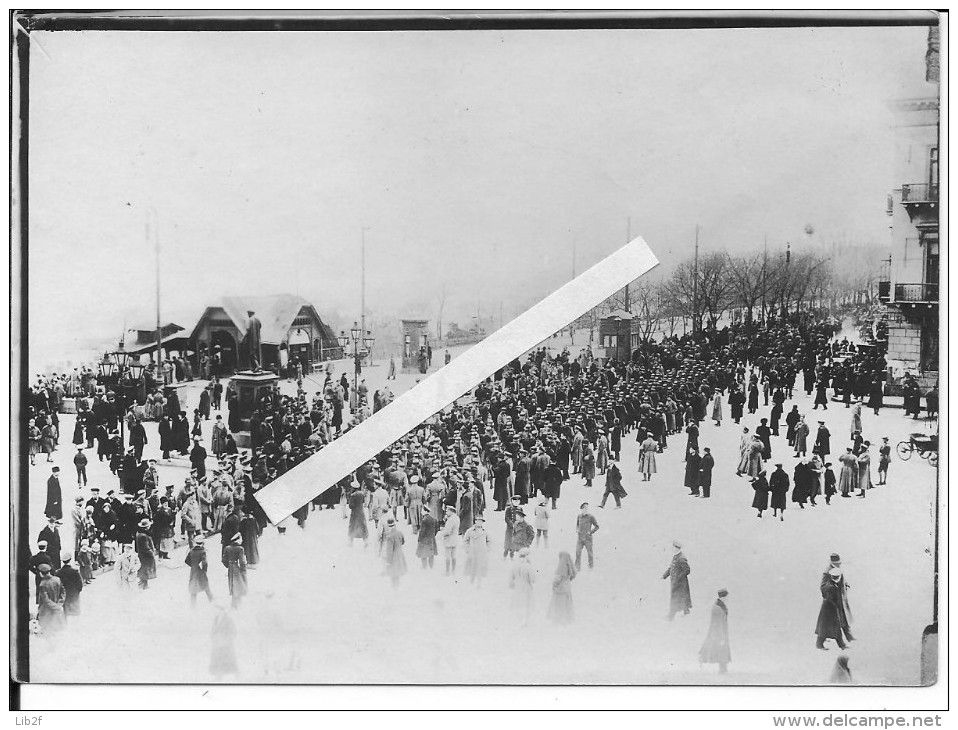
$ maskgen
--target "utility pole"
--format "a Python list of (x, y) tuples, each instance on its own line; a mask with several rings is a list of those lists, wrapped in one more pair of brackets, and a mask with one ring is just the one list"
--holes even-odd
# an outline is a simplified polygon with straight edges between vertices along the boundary
[(575, 236), (573, 236), (572, 255), (572, 278), (574, 279), (576, 275), (576, 241)]
[[(630, 297), (630, 289), (629, 284), (626, 284), (624, 288), (624, 296), (625, 304), (624, 308), (626, 312), (631, 312)], [(629, 216), (627, 219), (627, 244), (631, 239), (631, 219)]]
[(162, 342), (161, 321), (160, 298), (160, 247), (159, 234), (158, 215), (154, 208), (149, 209), (146, 226), (147, 243), (149, 243), (150, 230), (149, 217), (151, 211), (156, 219), (153, 232), (156, 258), (156, 331), (155, 335), (156, 341), (156, 357), (157, 371), (159, 374), (159, 369), (162, 358)]
[(695, 248), (694, 261), (693, 284), (693, 334), (698, 331), (699, 326), (698, 317), (698, 268), (699, 246), (699, 225), (695, 226)]
[(361, 252), (361, 332), (361, 337), (364, 337), (366, 332), (365, 317), (365, 234), (366, 228), (364, 225), (361, 230), (362, 237)]

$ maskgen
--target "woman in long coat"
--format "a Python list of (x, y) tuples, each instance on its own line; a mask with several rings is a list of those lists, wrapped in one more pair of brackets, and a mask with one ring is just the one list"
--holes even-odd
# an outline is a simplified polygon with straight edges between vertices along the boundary
[(465, 564), (465, 571), (471, 582), (481, 586), (482, 579), (487, 575), (489, 562), (489, 548), (491, 540), (484, 528), (484, 519), (481, 515), (476, 518), (475, 524), (467, 530), (463, 536), (463, 541), (466, 559)]
[(423, 568), (428, 567), (433, 567), (435, 557), (438, 553), (436, 538), (438, 530), (438, 521), (430, 512), (426, 512), (423, 516), (418, 535), (416, 555), (421, 560)]
[(643, 481), (649, 481), (651, 475), (657, 473), (656, 455), (658, 448), (657, 442), (649, 435), (642, 443), (640, 448), (639, 465), (639, 470), (643, 477)]
[(763, 513), (769, 506), (769, 486), (764, 473), (764, 472), (751, 480), (751, 485), (755, 493), (751, 506), (758, 510), (757, 517), (761, 518)]
[(752, 436), (750, 436), (748, 427), (743, 427), (742, 437), (741, 435), (739, 448), (740, 458), (736, 470), (736, 474), (740, 476), (746, 473), (748, 469), (749, 459), (751, 452), (752, 440)]
[(348, 505), (350, 509), (350, 513), (348, 527), (348, 536), (351, 544), (353, 539), (360, 538), (366, 543), (369, 537), (367, 521), (364, 508), (365, 496), (364, 492), (357, 487), (348, 498)]
[(842, 454), (838, 459), (842, 466), (839, 476), (838, 486), (838, 490), (843, 497), (849, 497), (851, 493), (858, 487), (858, 461), (854, 454), (851, 453), (851, 448), (848, 448), (845, 454)]
[(719, 673), (727, 673), (727, 665), (731, 660), (728, 629), (728, 610), (724, 600), (728, 594), (728, 590), (722, 589), (718, 591), (718, 597), (712, 607), (709, 630), (699, 653), (699, 660), (700, 664), (715, 663), (719, 664)]
[(560, 551), (558, 558), (558, 563), (552, 586), (552, 595), (546, 616), (556, 624), (564, 625), (574, 622), (574, 609), (571, 588), (571, 583), (575, 578), (577, 573), (571, 555), (566, 551)]
[(149, 520), (143, 519), (139, 524), (135, 539), (135, 548), (140, 564), (137, 574), (140, 589), (147, 589), (149, 579), (156, 578), (155, 548), (149, 532)]
[(856, 402), (852, 410), (852, 414), (850, 430), (850, 438), (852, 438), (856, 432), (862, 433), (861, 404)]
[(692, 494), (697, 494), (699, 490), (699, 480), (700, 474), (701, 458), (698, 454), (697, 449), (691, 448), (686, 458), (686, 464), (684, 482), (684, 486), (690, 488)]
[(862, 453), (857, 457), (858, 475), (858, 487), (860, 490), (859, 497), (865, 497), (865, 489), (872, 489), (872, 484), (870, 474), (870, 467), (871, 459), (868, 451), (868, 447), (864, 446)]

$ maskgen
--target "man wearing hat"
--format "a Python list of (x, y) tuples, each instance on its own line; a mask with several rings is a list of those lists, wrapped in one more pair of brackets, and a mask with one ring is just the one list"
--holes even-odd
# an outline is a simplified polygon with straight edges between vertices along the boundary
[(156, 567), (155, 556), (156, 552), (150, 532), (151, 522), (145, 517), (139, 521), (134, 542), (136, 552), (140, 562), (140, 567), (137, 573), (139, 588), (145, 591), (148, 587), (148, 581), (156, 577)]
[(879, 450), (879, 455), (878, 474), (879, 478), (878, 485), (885, 485), (887, 482), (887, 475), (890, 458), (891, 449), (888, 437), (882, 437), (882, 444)]
[(670, 593), (670, 609), (667, 617), (669, 621), (673, 620), (676, 613), (680, 611), (685, 615), (689, 614), (691, 606), (690, 589), (688, 579), (690, 568), (687, 560), (682, 552), (682, 544), (674, 540), (672, 545), (674, 552), (670, 565), (664, 573), (662, 579), (671, 578)]
[(54, 465), (51, 475), (47, 481), (47, 498), (44, 513), (46, 517), (58, 520), (62, 519), (62, 493), (59, 478), (60, 467)]
[(823, 573), (820, 583), (820, 587), (823, 592), (831, 579), (830, 571), (837, 569), (840, 574), (836, 582), (838, 589), (838, 606), (839, 622), (846, 639), (850, 642), (854, 640), (849, 628), (852, 615), (847, 597), (847, 591), (849, 587), (844, 578), (840, 555), (836, 553), (831, 553), (829, 563)]
[(842, 577), (842, 570), (837, 567), (832, 567), (826, 572), (827, 580), (821, 585), (822, 602), (815, 630), (817, 636), (816, 649), (827, 650), (823, 643), (828, 639), (834, 639), (841, 649), (847, 648), (842, 637), (843, 633), (841, 615), (841, 590), (838, 584)]
[(64, 611), (64, 616), (75, 615), (79, 615), (80, 611), (79, 597), (83, 587), (83, 581), (77, 569), (71, 564), (72, 555), (66, 552), (61, 555), (62, 562), (62, 566), (55, 574), (60, 580), (63, 586), (65, 594)]
[(195, 608), (197, 595), (202, 592), (206, 594), (209, 602), (213, 602), (213, 596), (209, 586), (209, 582), (207, 574), (208, 564), (204, 537), (200, 535), (194, 538), (192, 546), (185, 559), (185, 564), (190, 567), (190, 572), (188, 585), (191, 608)]
[(577, 516), (576, 521), (576, 525), (577, 541), (575, 553), (575, 567), (577, 571), (581, 569), (581, 554), (584, 547), (587, 551), (589, 568), (594, 568), (593, 537), (594, 533), (598, 531), (599, 526), (594, 516), (590, 513), (588, 502), (583, 502), (580, 506), (580, 512)]
[(47, 540), (40, 540), (37, 544), (37, 552), (31, 556), (28, 565), (29, 571), (35, 575), (35, 588), (39, 589), (41, 574), (39, 569), (42, 564), (52, 565), (52, 561), (49, 554)]
[[(401, 576), (407, 572), (407, 565), (403, 550), (404, 537), (398, 528), (395, 517), (389, 516), (386, 520), (386, 526), (383, 538), (383, 556), (386, 567), (386, 572), (389, 576), (394, 589), (398, 588)], [(452, 565), (452, 570), (455, 571), (455, 558), (453, 552)]]
[(460, 541), (459, 529), (460, 525), (460, 519), (457, 513), (455, 505), (447, 505), (445, 508), (446, 513), (445, 522), (440, 532), (441, 542), (444, 548), (445, 564), (445, 575), (455, 574), (456, 564), (456, 554)]
[(244, 550), (242, 546), (242, 533), (235, 533), (223, 551), (222, 561), (228, 572), (228, 584), (232, 608), (238, 608), (243, 597), (248, 593), (247, 570), (247, 564)]
[(77, 474), (77, 486), (86, 486), (87, 482), (86, 467), (88, 463), (88, 458), (83, 452), (83, 446), (79, 445), (77, 448), (77, 453), (74, 457), (73, 460)]
[(60, 568), (61, 564), (61, 538), (57, 527), (61, 524), (57, 519), (50, 518), (47, 524), (39, 534), (38, 539), (38, 544), (42, 542), (47, 544), (51, 567), (54, 572)]

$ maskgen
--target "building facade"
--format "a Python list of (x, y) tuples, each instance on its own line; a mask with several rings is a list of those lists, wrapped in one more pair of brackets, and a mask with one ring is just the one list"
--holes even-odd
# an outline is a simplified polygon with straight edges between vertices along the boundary
[(895, 387), (907, 373), (915, 376), (922, 388), (929, 388), (938, 381), (939, 367), (939, 183), (938, 158), (940, 132), (938, 68), (938, 27), (930, 28), (926, 68), (927, 96), (894, 101), (896, 143), (895, 160), (896, 187), (888, 199), (888, 213), (891, 217), (891, 256), (887, 278), (879, 284), (879, 297), (886, 304), (888, 328), (888, 383)]

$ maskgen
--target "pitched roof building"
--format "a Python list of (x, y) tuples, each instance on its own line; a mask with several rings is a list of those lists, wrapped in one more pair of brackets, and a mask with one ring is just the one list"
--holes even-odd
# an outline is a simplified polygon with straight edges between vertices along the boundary
[(307, 371), (312, 363), (342, 357), (341, 349), (334, 331), (321, 319), (313, 305), (298, 295), (282, 294), (270, 296), (248, 297), (224, 297), (219, 304), (206, 308), (190, 335), (198, 364), (204, 355), (220, 354), (220, 375), (250, 367), (249, 353), (244, 343), (249, 321), (247, 312), (252, 311), (261, 322), (262, 368), (284, 367), (295, 358), (304, 363)]

